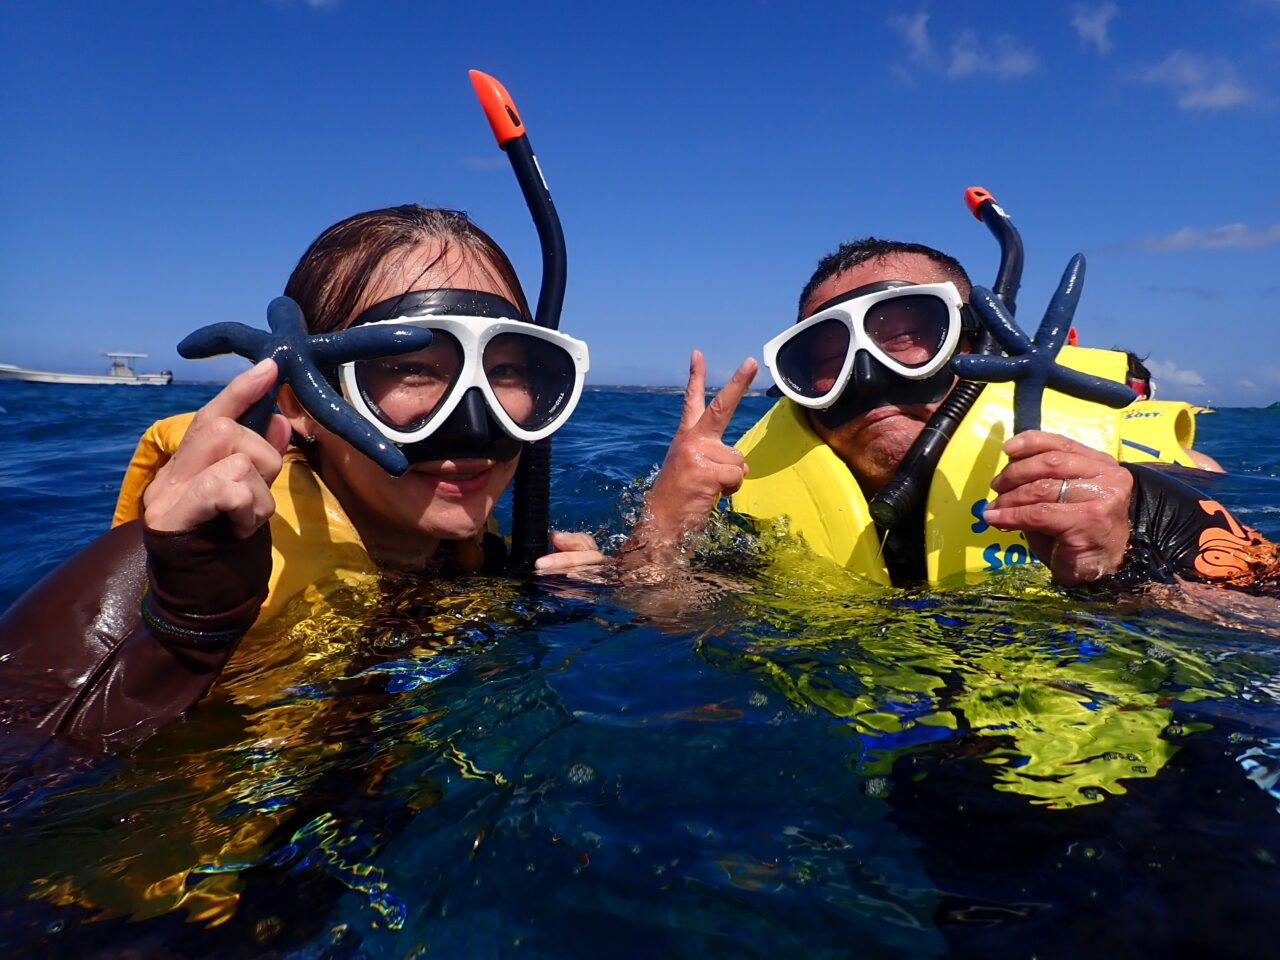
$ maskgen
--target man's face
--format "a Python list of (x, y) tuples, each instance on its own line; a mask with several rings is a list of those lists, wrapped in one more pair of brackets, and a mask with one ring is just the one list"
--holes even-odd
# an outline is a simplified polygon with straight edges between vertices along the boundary
[[(875, 493), (892, 477), (901, 461), (941, 401), (933, 403), (883, 406), (872, 409), (835, 428), (824, 427), (810, 411), (808, 420), (815, 431), (849, 467), (866, 490)], [(865, 262), (829, 278), (816, 288), (804, 306), (804, 316), (809, 316), (818, 305), (863, 285), (888, 280), (901, 280), (920, 284), (943, 282), (953, 279), (929, 258), (921, 254), (905, 253)], [(960, 292), (967, 302), (969, 290), (961, 287)]]

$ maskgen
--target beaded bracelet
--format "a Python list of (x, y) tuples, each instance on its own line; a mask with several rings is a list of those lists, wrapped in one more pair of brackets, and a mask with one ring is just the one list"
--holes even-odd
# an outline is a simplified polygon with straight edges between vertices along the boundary
[(145, 623), (163, 638), (203, 646), (211, 646), (224, 645), (234, 641), (243, 635), (246, 631), (240, 628), (218, 631), (203, 631), (180, 626), (166, 621), (153, 610), (151, 602), (151, 595), (148, 591), (142, 599), (141, 610)]

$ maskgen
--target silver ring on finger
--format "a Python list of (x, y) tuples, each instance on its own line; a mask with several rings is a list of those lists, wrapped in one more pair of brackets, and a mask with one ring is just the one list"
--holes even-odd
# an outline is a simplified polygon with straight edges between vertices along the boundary
[(1070, 480), (1068, 479), (1062, 479), (1060, 487), (1056, 499), (1058, 503), (1064, 503), (1066, 500), (1066, 496)]

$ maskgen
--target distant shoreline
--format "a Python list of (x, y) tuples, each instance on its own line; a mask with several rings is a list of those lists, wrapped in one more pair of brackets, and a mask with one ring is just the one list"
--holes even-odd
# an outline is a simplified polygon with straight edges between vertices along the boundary
[[(680, 395), (684, 393), (684, 386), (666, 385), (589, 384), (583, 386), (584, 393), (620, 393), (635, 394)], [(228, 381), (222, 380), (196, 380), (174, 379), (170, 386), (193, 386), (219, 388), (225, 386)], [(1269, 404), (1259, 404), (1252, 406), (1231, 408), (1234, 409), (1280, 409), (1280, 400)], [(745, 396), (752, 397), (766, 396), (766, 388), (754, 388), (746, 391)], [(707, 392), (714, 393), (723, 385), (708, 385)]]
[[(588, 384), (583, 387), (583, 392), (603, 392), (678, 395), (683, 394), (685, 388), (681, 386), (659, 385), (636, 385)], [(225, 386), (226, 381), (200, 380), (182, 380), (174, 379), (172, 386), (199, 386), (220, 387)], [(746, 396), (765, 396), (765, 389), (751, 389), (746, 392)], [(720, 387), (707, 387), (710, 392)]]
[[(655, 386), (637, 385), (598, 385), (588, 384), (583, 387), (583, 393), (594, 392), (606, 392), (675, 395), (682, 395), (686, 388), (682, 386), (659, 385)], [(750, 389), (746, 391), (745, 396), (764, 396), (767, 390), (763, 389)], [(721, 388), (717, 386), (708, 386), (708, 392), (712, 392)]]

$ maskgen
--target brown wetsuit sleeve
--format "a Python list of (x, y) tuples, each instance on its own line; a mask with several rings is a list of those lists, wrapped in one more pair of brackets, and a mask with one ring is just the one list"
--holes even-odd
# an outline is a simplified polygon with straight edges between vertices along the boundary
[(135, 521), (113, 528), (77, 553), (22, 596), (0, 620), (0, 709), (7, 733), (42, 740), (51, 736), (92, 752), (113, 752), (138, 743), (166, 723), (190, 709), (207, 692), (243, 634), (252, 624), (265, 595), (270, 566), (270, 536), (266, 524), (248, 540), (238, 541), (214, 523), (180, 535), (155, 534)]

